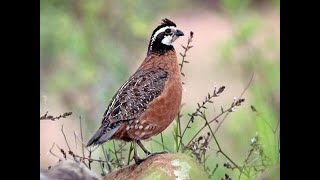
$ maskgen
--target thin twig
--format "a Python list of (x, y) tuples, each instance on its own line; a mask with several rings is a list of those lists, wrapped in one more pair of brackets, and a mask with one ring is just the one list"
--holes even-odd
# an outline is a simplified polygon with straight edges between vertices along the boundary
[(131, 142), (129, 150), (128, 158), (127, 163), (128, 166), (131, 160), (130, 156), (131, 158), (131, 154), (133, 149), (133, 143)]
[(183, 103), (180, 107), (180, 110), (178, 111), (177, 118), (177, 129), (178, 127), (176, 134), (177, 132), (176, 136), (177, 140), (176, 138), (176, 147), (177, 147), (176, 151), (179, 152), (180, 148), (180, 144), (182, 140), (181, 123), (181, 119), (183, 115), (182, 116), (181, 111), (182, 107), (186, 104)]
[(247, 85), (240, 95), (239, 97), (240, 99), (249, 87), (252, 81), (254, 76), (254, 72), (253, 71), (250, 79)]
[(114, 153), (115, 156), (117, 161), (118, 165), (120, 165), (120, 163), (119, 159), (117, 155), (117, 152), (114, 140), (111, 141), (113, 141)]
[(98, 149), (99, 146), (96, 146), (95, 149), (92, 150), (91, 147), (88, 149), (89, 155), (88, 153), (88, 158), (85, 159), (88, 159), (88, 166), (91, 171), (91, 164), (94, 160), (91, 158), (92, 152), (93, 152), (97, 149)]
[(154, 139), (153, 138), (153, 142), (154, 142), (159, 145), (163, 146), (164, 150), (167, 150), (169, 153), (170, 151), (168, 147), (167, 147), (162, 143)]
[(160, 134), (162, 146), (163, 147), (163, 151), (165, 151), (164, 144), (164, 142), (162, 132)]
[[(77, 139), (81, 144), (83, 147), (84, 148), (88, 151), (90, 151), (88, 147), (86, 147), (86, 145), (81, 139), (76, 132), (75, 130), (74, 133)], [(93, 152), (95, 151), (94, 149)], [(83, 155), (84, 155), (84, 154), (83, 153)]]
[(76, 160), (75, 155), (71, 149), (68, 142), (65, 134), (63, 129), (63, 125), (62, 124), (61, 131), (64, 137), (66, 143), (69, 151), (68, 150), (68, 154), (72, 155), (74, 160), (77, 161), (77, 158)]
[[(85, 148), (86, 148), (86, 149), (89, 153), (89, 149), (86, 147), (85, 146), (85, 145), (81, 140), (77, 134), (76, 131), (74, 131), (74, 135), (77, 141), (78, 140), (80, 142), (82, 147)], [(84, 160), (80, 162), (84, 163), (88, 168), (88, 166)], [(82, 157), (85, 157), (84, 151), (82, 151)]]
[(66, 117), (71, 115), (73, 113), (71, 112), (66, 112), (63, 114), (55, 117), (51, 115), (48, 115), (48, 110), (44, 115), (40, 117), (40, 120), (53, 120), (51, 121), (59, 120), (61, 118), (66, 118)]
[(193, 47), (194, 46), (189, 46), (192, 41), (193, 35), (194, 34), (191, 30), (190, 35), (188, 38), (187, 46), (186, 47), (182, 45), (183, 49), (184, 49), (184, 53), (182, 54), (181, 52), (180, 54), (182, 57), (182, 62), (179, 64), (180, 68), (180, 72), (182, 76), (186, 76), (184, 75), (186, 74), (182, 73), (182, 70), (184, 63), (189, 63), (189, 62), (185, 60), (186, 55), (187, 51)]
[(180, 143), (182, 140), (181, 132), (182, 134), (181, 129), (181, 120), (182, 114), (181, 116), (181, 111), (179, 111), (178, 114), (178, 119), (177, 117), (178, 126), (177, 124), (178, 128), (178, 131), (179, 135), (178, 133), (179, 139), (179, 145), (177, 151), (178, 153), (180, 149)]
[[(100, 162), (100, 165), (102, 173), (101, 176), (105, 176), (106, 174), (104, 168), (104, 163), (102, 162)], [(100, 160), (102, 160), (100, 156), (99, 159)]]
[(220, 127), (221, 125), (229, 114), (230, 113), (228, 110), (227, 112), (223, 118), (219, 124), (218, 122), (218, 125), (214, 132), (215, 135), (216, 133)]
[(205, 170), (206, 160), (206, 156), (205, 158), (206, 152), (207, 151), (202, 151), (203, 161), (203, 167)]
[(249, 159), (254, 151), (254, 147), (250, 149), (249, 152), (248, 156), (246, 158), (244, 163), (247, 164)]
[(64, 137), (66, 143), (69, 151), (71, 151), (71, 149), (69, 145), (65, 134), (63, 129), (63, 125), (62, 124), (61, 131)]
[(104, 147), (102, 146), (101, 145), (103, 153), (106, 161), (107, 162), (108, 172), (112, 172), (112, 169), (109, 162), (109, 158), (107, 153), (105, 151)]
[(77, 151), (77, 138), (75, 132), (74, 135), (75, 148)]
[[(101, 159), (94, 159), (86, 157), (82, 157), (78, 155), (75, 155), (76, 157), (85, 159), (91, 161), (91, 164), (93, 161), (97, 162), (101, 162), (106, 163), (109, 162)], [(91, 169), (90, 163), (89, 166)]]
[[(80, 114), (79, 118), (80, 124), (80, 130), (81, 142), (83, 142), (83, 134), (82, 123), (82, 119)], [(85, 146), (86, 145), (82, 144), (82, 152), (83, 158), (85, 156), (84, 152), (84, 148)]]
[[(92, 151), (89, 151), (89, 153), (88, 158), (89, 156), (88, 161), (88, 166), (91, 171), (91, 164), (93, 161), (92, 157), (91, 159)], [(99, 162), (99, 161), (98, 160), (98, 162)]]
[(62, 159), (61, 158), (52, 152), (52, 150), (55, 145), (55, 144), (54, 142), (52, 146), (49, 150), (49, 153), (58, 158), (58, 159)]
[[(219, 150), (218, 152), (219, 152), (225, 156), (233, 165), (241, 171), (241, 170), (237, 164), (223, 152), (218, 141), (213, 132), (211, 126), (208, 125), (210, 132), (212, 133), (212, 137), (213, 137), (217, 146)], [(207, 119), (206, 122), (208, 124)]]
[(209, 176), (210, 179), (215, 173), (219, 166), (217, 163), (213, 171)]
[(56, 146), (60, 151), (63, 155), (65, 159), (69, 159), (67, 156), (67, 155), (63, 149), (61, 148), (56, 144)]

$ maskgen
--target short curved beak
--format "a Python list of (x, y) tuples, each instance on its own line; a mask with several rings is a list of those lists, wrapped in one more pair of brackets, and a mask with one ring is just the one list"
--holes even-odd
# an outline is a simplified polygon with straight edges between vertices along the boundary
[(177, 29), (175, 33), (176, 36), (184, 36), (184, 33), (178, 29)]

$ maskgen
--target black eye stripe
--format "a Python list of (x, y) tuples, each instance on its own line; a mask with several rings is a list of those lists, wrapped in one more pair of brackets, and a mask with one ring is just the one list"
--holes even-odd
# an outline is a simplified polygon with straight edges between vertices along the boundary
[(170, 33), (171, 31), (171, 29), (167, 29), (166, 28), (165, 33)]

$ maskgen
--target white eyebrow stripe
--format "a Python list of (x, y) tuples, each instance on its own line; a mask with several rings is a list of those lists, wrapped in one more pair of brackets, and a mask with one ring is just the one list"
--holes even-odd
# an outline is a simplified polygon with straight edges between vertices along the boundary
[(166, 26), (159, 29), (159, 30), (155, 32), (152, 38), (152, 42), (151, 43), (155, 41), (155, 40), (159, 33), (160, 34), (162, 32), (163, 32), (168, 28), (177, 30), (178, 29), (174, 26)]
[(167, 26), (163, 27), (156, 31), (152, 37), (152, 40), (150, 44), (150, 52), (152, 49), (152, 45), (156, 38), (160, 33), (165, 31), (167, 28), (171, 28), (172, 29), (177, 30), (177, 27), (173, 26)]

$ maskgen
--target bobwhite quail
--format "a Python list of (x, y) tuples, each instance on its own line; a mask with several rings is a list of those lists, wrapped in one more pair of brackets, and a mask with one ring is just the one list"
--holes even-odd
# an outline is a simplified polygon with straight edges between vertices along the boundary
[(114, 139), (126, 141), (133, 141), (134, 147), (134, 159), (137, 165), (144, 160), (139, 158), (137, 152), (137, 145), (139, 145), (148, 157), (157, 153), (151, 153), (140, 141), (146, 139), (158, 134), (168, 127), (177, 114), (181, 103), (182, 93), (182, 86), (179, 67), (175, 50), (172, 44), (177, 38), (185, 34), (177, 28), (175, 23), (165, 18), (160, 25), (154, 30), (151, 36), (146, 57), (138, 69), (120, 88), (111, 100), (109, 105), (104, 114), (101, 126), (95, 134), (86, 145), (88, 146), (101, 144), (108, 140)]

